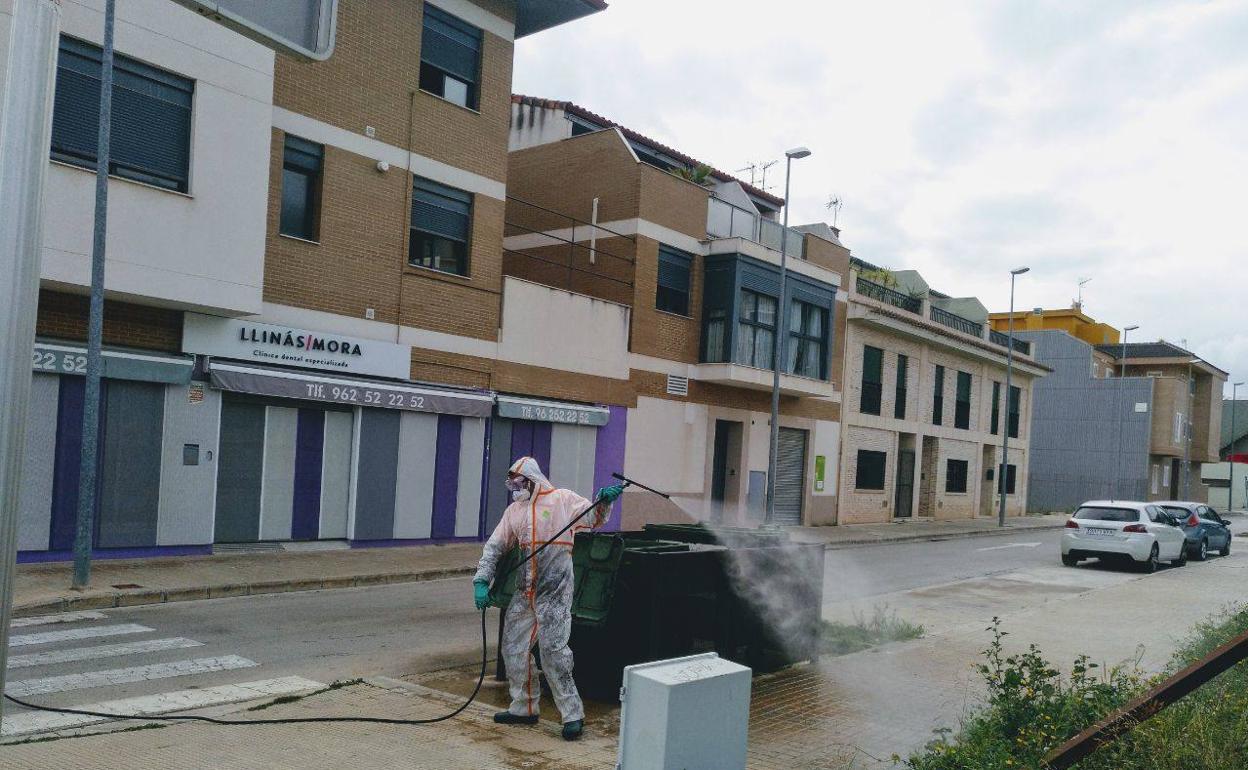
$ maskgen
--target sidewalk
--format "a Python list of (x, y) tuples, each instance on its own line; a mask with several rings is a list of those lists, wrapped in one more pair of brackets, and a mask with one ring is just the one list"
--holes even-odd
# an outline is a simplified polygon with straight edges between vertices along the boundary
[(90, 587), (82, 592), (70, 590), (73, 563), (65, 562), (18, 565), (14, 591), (14, 616), (202, 599), (419, 581), (472, 574), (480, 555), (480, 543), (304, 552), (274, 552), (134, 560), (101, 560), (93, 562)]
[(807, 543), (824, 543), (829, 550), (845, 547), (875, 544), (1017, 534), (1021, 532), (1064, 527), (1069, 515), (1053, 513), (1045, 515), (1031, 515), (1007, 518), (1005, 528), (999, 527), (996, 517), (955, 520), (898, 520), (890, 523), (816, 527), (802, 527), (786, 528), (796, 542)]
[[(83, 592), (70, 590), (72, 567), (70, 562), (19, 564), (14, 588), (14, 617), (53, 613), (203, 599), (408, 582), (468, 575), (474, 571), (482, 547), (477, 542), (445, 545), (296, 552), (287, 551), (133, 560), (98, 560), (93, 562), (91, 586)], [(1055, 515), (1010, 518), (1005, 529), (998, 528), (995, 519), (932, 521), (787, 529), (797, 543), (824, 543), (830, 549), (882, 543), (987, 536), (1062, 527), (1067, 516)]]

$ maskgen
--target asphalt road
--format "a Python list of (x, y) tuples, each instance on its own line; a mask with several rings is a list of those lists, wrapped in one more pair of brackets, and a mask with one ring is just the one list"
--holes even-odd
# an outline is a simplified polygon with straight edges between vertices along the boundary
[[(477, 661), (480, 648), (480, 616), (472, 606), (470, 585), (466, 577), (419, 583), (166, 604), (104, 611), (92, 619), (14, 628), (11, 656), (49, 655), (52, 659), (28, 658), (25, 666), (8, 671), (8, 681), (26, 689), (32, 700), (58, 706), (78, 706), (186, 689), (298, 676), (323, 683), (372, 675), (403, 676)], [(958, 582), (1058, 564), (1058, 530), (1003, 536), (869, 546), (826, 553), (824, 606)], [(496, 629), (497, 612), (490, 611), (488, 631), (492, 641)], [(69, 661), (56, 659), (58, 655), (89, 656)], [(94, 651), (122, 645), (105, 656)], [(51, 632), (53, 637), (22, 638)]]

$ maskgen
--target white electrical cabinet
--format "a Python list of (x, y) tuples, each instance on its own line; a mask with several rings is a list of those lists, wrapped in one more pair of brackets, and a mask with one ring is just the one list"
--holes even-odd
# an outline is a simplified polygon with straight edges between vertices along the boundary
[(714, 652), (629, 666), (624, 669), (621, 706), (618, 770), (744, 770), (746, 763), (751, 676), (751, 669), (718, 657)]

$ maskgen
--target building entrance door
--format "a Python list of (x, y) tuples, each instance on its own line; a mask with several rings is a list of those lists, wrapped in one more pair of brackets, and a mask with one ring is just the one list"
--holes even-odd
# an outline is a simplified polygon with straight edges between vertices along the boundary
[(908, 518), (912, 516), (915, 460), (915, 452), (911, 450), (901, 450), (898, 455), (894, 510), (896, 518)]

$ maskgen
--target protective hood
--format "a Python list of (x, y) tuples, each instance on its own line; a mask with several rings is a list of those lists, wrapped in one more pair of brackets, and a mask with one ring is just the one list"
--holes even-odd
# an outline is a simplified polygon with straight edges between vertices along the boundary
[(526, 456), (519, 459), (510, 467), (509, 472), (523, 476), (533, 482), (535, 489), (534, 493), (554, 489), (553, 485), (543, 474), (537, 461), (531, 457)]

